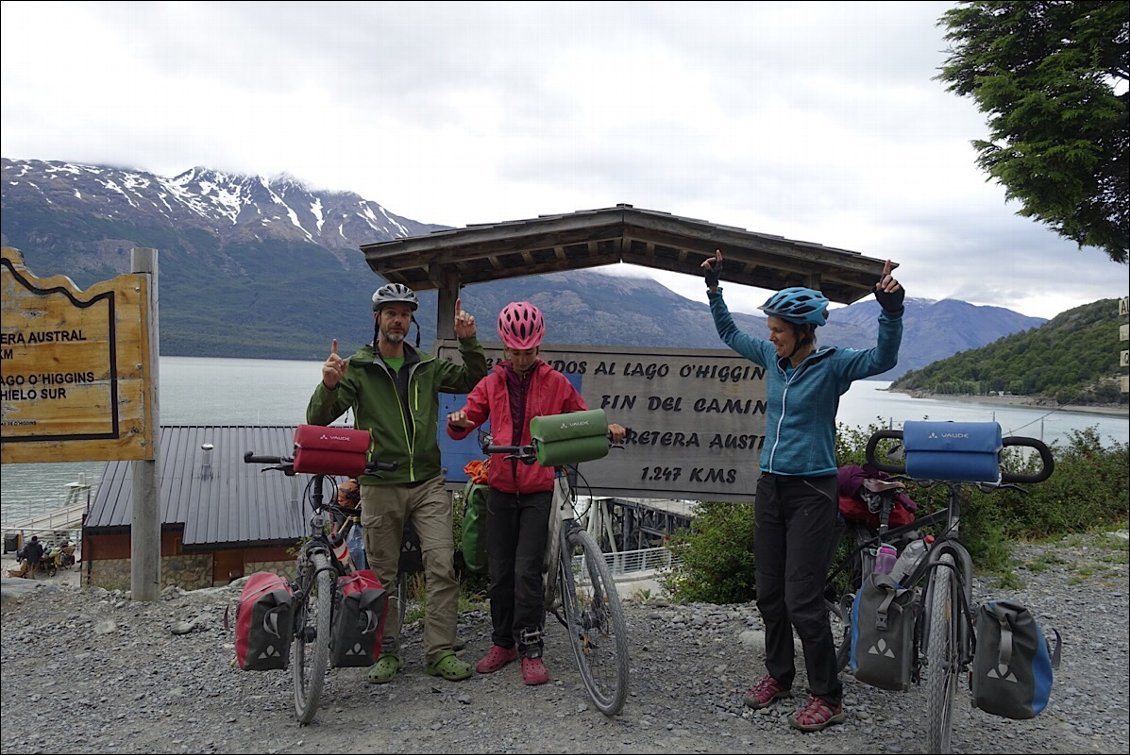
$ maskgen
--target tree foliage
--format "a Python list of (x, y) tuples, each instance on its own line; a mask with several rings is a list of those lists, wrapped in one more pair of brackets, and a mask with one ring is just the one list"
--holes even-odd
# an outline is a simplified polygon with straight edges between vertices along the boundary
[(1114, 261), (1126, 264), (1130, 231), (1130, 97), (1127, 90), (1130, 25), (1127, 2), (1036, 0), (962, 2), (942, 16), (938, 25), (948, 27), (949, 57), (936, 78), (949, 83), (947, 90), (973, 97), (981, 111), (989, 115), (991, 141), (974, 140), (978, 165), (1006, 188), (1006, 198), (1021, 202), (1020, 215), (1037, 219), (1080, 246), (1100, 247)]
[(1114, 299), (1104, 299), (1062, 313), (1041, 327), (1007, 336), (981, 348), (964, 351), (916, 370), (909, 371), (892, 383), (891, 389), (944, 394), (986, 395), (993, 392), (1046, 397), (1062, 404), (1115, 403), (1123, 400), (1118, 380), (1123, 371), (1119, 364), (1119, 329), (1118, 302)]

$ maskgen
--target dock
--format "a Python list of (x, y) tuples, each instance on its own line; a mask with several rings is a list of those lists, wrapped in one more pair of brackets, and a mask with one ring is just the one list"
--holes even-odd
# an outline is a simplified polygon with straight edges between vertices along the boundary
[(67, 496), (62, 506), (51, 511), (6, 526), (4, 532), (4, 553), (14, 552), (33, 535), (37, 535), (48, 548), (63, 540), (67, 540), (78, 543), (81, 539), (81, 531), (88, 504), (88, 494), (92, 487), (83, 474), (78, 480), (67, 484)]

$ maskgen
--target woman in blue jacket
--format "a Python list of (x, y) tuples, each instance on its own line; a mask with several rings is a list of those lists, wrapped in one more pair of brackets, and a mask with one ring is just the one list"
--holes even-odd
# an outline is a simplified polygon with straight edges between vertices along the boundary
[(703, 262), (709, 301), (718, 334), (730, 348), (766, 369), (767, 397), (766, 428), (755, 499), (756, 600), (765, 626), (767, 673), (744, 695), (745, 705), (758, 710), (790, 695), (795, 672), (792, 628), (801, 639), (808, 679), (808, 701), (789, 718), (792, 727), (812, 732), (843, 721), (842, 689), (822, 590), (835, 546), (838, 501), (834, 442), (839, 399), (854, 381), (882, 373), (896, 366), (902, 333), (904, 289), (890, 274), (890, 260), (873, 290), (881, 307), (877, 345), (867, 350), (816, 346), (816, 328), (828, 322), (828, 300), (818, 291), (799, 287), (782, 289), (760, 307), (768, 316), (768, 341), (743, 332), (735, 325), (718, 286), (723, 257), (720, 250)]

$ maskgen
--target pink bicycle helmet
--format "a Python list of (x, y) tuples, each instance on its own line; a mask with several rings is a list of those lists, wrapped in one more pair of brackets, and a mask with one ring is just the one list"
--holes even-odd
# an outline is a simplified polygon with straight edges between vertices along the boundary
[(539, 309), (529, 302), (511, 302), (500, 311), (498, 322), (498, 331), (504, 345), (511, 349), (529, 349), (539, 346), (545, 334), (545, 326), (543, 317)]

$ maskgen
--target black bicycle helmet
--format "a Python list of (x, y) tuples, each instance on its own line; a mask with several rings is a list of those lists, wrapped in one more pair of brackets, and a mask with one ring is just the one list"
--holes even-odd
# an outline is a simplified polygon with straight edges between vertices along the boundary
[(413, 312), (417, 310), (419, 303), (415, 293), (411, 288), (399, 283), (391, 283), (378, 288), (372, 296), (373, 310), (377, 311), (384, 305), (395, 303), (404, 303), (409, 305)]
[(808, 324), (819, 326), (826, 324), (828, 317), (828, 299), (819, 291), (802, 287), (791, 287), (782, 290), (771, 296), (760, 308), (768, 314), (795, 324)]

